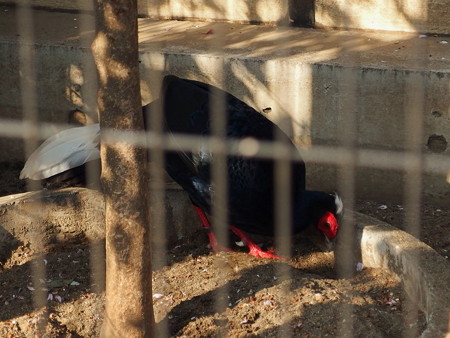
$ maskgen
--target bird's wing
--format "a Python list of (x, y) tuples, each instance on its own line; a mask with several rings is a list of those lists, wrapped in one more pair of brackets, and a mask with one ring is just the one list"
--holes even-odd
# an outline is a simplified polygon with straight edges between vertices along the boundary
[(84, 163), (100, 158), (99, 147), (99, 136), (100, 132), (99, 123), (87, 126), (73, 128), (62, 131), (49, 138), (36, 149), (27, 160), (20, 174), (20, 179), (28, 178), (35, 180), (44, 179), (84, 164)]

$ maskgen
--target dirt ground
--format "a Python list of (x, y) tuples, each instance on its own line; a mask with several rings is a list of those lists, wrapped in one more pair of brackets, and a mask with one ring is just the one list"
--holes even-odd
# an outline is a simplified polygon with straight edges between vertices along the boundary
[[(231, 337), (259, 336), (332, 337), (353, 327), (353, 337), (379, 337), (418, 336), (425, 324), (423, 315), (408, 304), (397, 277), (385, 271), (365, 268), (353, 278), (338, 279), (333, 269), (333, 253), (319, 253), (312, 244), (301, 238), (295, 240), (293, 258), (285, 262), (256, 259), (242, 252), (211, 254), (206, 234), (200, 229), (191, 237), (169, 244), (165, 265), (153, 271), (153, 297), (157, 328), (161, 334), (180, 337), (215, 337), (225, 334)], [(91, 265), (100, 251), (81, 240), (77, 242), (53, 245), (41, 253), (33, 252), (27, 244), (20, 246), (6, 262), (0, 262), (0, 337), (97, 337), (101, 326), (104, 297), (104, 284), (102, 267)], [(450, 249), (450, 210), (424, 204), (421, 212), (423, 241), (447, 259)], [(405, 210), (402, 206), (386, 204), (382, 201), (357, 201), (356, 210), (398, 226), (402, 228)], [(26, 191), (24, 185), (17, 177), (22, 167), (21, 163), (0, 163), (0, 196)], [(33, 300), (40, 296), (47, 300), (47, 313), (42, 308), (34, 311)], [(39, 271), (39, 266), (45, 267), (45, 275), (33, 278), (33, 272)]]

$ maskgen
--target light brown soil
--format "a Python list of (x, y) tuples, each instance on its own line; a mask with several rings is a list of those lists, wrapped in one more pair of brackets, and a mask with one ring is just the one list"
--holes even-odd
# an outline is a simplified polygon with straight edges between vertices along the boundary
[[(200, 228), (193, 236), (168, 245), (166, 264), (156, 267), (153, 272), (153, 291), (154, 307), (158, 330), (171, 336), (198, 337), (214, 337), (224, 333), (231, 337), (245, 337), (250, 336), (269, 337), (293, 335), (297, 337), (333, 337), (342, 329), (344, 333), (353, 325), (352, 334), (357, 337), (382, 337), (415, 336), (422, 330), (425, 323), (422, 315), (415, 310), (408, 312), (400, 283), (396, 276), (384, 271), (366, 268), (353, 278), (338, 279), (333, 269), (333, 254), (317, 252), (316, 248), (304, 239), (295, 238), (293, 258), (286, 262), (256, 259), (242, 252), (213, 254), (209, 250), (207, 236)], [(89, 265), (99, 253), (82, 240), (72, 243), (58, 243), (45, 249), (41, 256), (26, 245), (20, 246), (7, 261), (0, 265), (0, 337), (6, 337), (75, 337), (97, 337), (101, 326), (104, 297), (103, 282), (94, 277), (103, 274), (102, 267)], [(422, 239), (444, 256), (448, 256), (450, 248), (450, 210), (424, 205), (422, 212)], [(387, 209), (378, 209), (382, 202), (372, 201), (358, 201), (355, 209), (401, 227), (404, 210), (396, 205), (387, 205)], [(24, 191), (24, 186), (17, 178), (22, 164), (0, 164), (3, 174), (0, 181), (0, 196)], [(33, 295), (40, 290), (47, 296), (47, 315), (42, 310), (33, 310)], [(40, 262), (44, 262), (46, 274), (44, 280), (32, 282), (33, 267)]]

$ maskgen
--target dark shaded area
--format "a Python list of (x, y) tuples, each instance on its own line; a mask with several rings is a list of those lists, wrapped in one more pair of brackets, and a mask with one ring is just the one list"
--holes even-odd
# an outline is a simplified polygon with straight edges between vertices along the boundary
[[(95, 266), (95, 272), (91, 270), (90, 260), (93, 247), (85, 242), (81, 241), (76, 243), (59, 242), (49, 246), (42, 257), (46, 263), (46, 280), (41, 282), (41, 285), (33, 285), (31, 276), (32, 272), (33, 259), (29, 260), (23, 264), (11, 266), (11, 262), (0, 270), (0, 280), (2, 300), (0, 315), (0, 321), (8, 320), (34, 311), (31, 295), (35, 290), (45, 288), (50, 298), (47, 306), (50, 313), (54, 311), (60, 302), (56, 296), (60, 297), (64, 302), (68, 302), (90, 292), (100, 293), (104, 291), (104, 285), (92, 285), (91, 275), (95, 273), (104, 273), (98, 270), (102, 266)], [(28, 256), (33, 255), (33, 251), (28, 244), (17, 247), (12, 261), (24, 260)], [(103, 249), (104, 251), (104, 242), (102, 242)]]
[(289, 0), (289, 16), (291, 25), (301, 27), (313, 27), (315, 22), (314, 17), (314, 0)]
[(429, 137), (427, 142), (427, 146), (430, 150), (431, 151), (435, 153), (441, 153), (447, 150), (448, 143), (446, 139), (443, 135), (438, 135), (434, 134)]
[(4, 264), (11, 256), (14, 251), (17, 250), (18, 247), (23, 244), (22, 242), (17, 239), (9, 232), (2, 227), (0, 225), (0, 266)]

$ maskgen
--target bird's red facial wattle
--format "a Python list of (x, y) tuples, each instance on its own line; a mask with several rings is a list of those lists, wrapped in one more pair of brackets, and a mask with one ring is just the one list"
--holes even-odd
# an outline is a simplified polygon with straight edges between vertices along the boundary
[(336, 237), (338, 230), (339, 226), (338, 222), (336, 218), (332, 213), (327, 211), (324, 214), (319, 220), (317, 228), (322, 232), (324, 233), (327, 238), (332, 239)]

